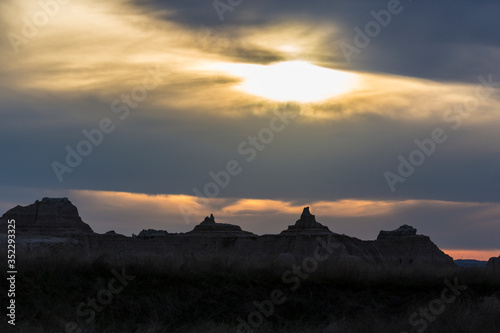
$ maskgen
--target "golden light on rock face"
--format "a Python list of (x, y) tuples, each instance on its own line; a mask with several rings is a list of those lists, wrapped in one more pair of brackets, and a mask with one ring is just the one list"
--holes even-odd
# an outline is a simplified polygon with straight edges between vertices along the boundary
[(246, 93), (256, 95), (273, 101), (282, 102), (296, 102), (305, 103), (318, 102), (347, 93), (356, 87), (357, 79), (356, 75), (346, 72), (324, 68), (317, 66), (305, 61), (286, 61), (268, 65), (244, 64), (219, 63), (212, 66), (213, 69), (223, 71), (231, 75), (238, 77), (242, 80), (235, 88)]

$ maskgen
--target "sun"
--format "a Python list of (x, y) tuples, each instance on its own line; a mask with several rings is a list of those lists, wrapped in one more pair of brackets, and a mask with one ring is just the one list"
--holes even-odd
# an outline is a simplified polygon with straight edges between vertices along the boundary
[(268, 65), (243, 64), (220, 63), (213, 66), (214, 69), (223, 71), (231, 75), (241, 78), (241, 82), (234, 87), (238, 90), (250, 94), (256, 95), (273, 101), (284, 102), (292, 102), (307, 103), (318, 102), (347, 93), (356, 87), (357, 75), (347, 72), (329, 69), (317, 66), (305, 61), (287, 61)]

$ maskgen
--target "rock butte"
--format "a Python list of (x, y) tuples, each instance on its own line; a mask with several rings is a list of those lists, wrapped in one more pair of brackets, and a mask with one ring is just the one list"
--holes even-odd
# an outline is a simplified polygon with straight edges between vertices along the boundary
[(312, 235), (320, 235), (331, 234), (332, 232), (325, 226), (316, 221), (315, 215), (310, 214), (309, 207), (305, 207), (301, 215), (299, 220), (296, 221), (295, 225), (289, 226), (287, 230), (281, 232), (281, 235), (296, 235), (300, 234), (305, 235), (303, 234)]
[[(141, 231), (138, 236), (128, 237), (112, 232), (101, 234), (94, 233), (90, 227), (82, 221), (75, 206), (66, 198), (44, 198), (26, 207), (17, 206), (6, 212), (0, 219), (1, 232), (0, 243), (6, 242), (7, 219), (16, 219), (16, 249), (29, 255), (35, 255), (43, 250), (65, 254), (72, 253), (77, 254), (83, 259), (91, 259), (99, 257), (115, 262), (127, 262), (140, 261), (146, 257), (163, 259), (189, 260), (197, 262), (217, 259), (229, 266), (243, 262), (259, 267), (266, 267), (273, 264), (290, 265), (312, 257), (316, 249), (323, 245), (323, 250), (330, 252), (327, 260), (323, 264), (330, 268), (339, 262), (361, 265), (390, 267), (397, 266), (408, 267), (418, 265), (441, 267), (456, 267), (452, 258), (444, 253), (426, 236), (416, 234), (417, 229), (404, 225), (393, 231), (381, 231), (375, 241), (363, 241), (356, 238), (334, 233), (318, 222), (310, 212), (309, 207), (305, 207), (298, 221), (277, 235), (265, 235), (259, 236), (243, 230), (237, 225), (215, 222), (214, 216), (207, 217), (191, 231), (186, 233), (173, 234), (166, 231), (149, 229)], [(491, 258), (488, 266), (498, 270), (500, 258)]]
[(493, 257), (488, 260), (486, 267), (487, 271), (488, 271), (496, 275), (500, 276), (500, 256), (498, 257)]
[(211, 214), (210, 217), (205, 217), (204, 221), (195, 227), (192, 231), (188, 232), (188, 234), (192, 234), (209, 236), (232, 236), (255, 235), (253, 234), (242, 230), (240, 226), (230, 224), (222, 223), (216, 223), (213, 214)]
[(93, 232), (89, 225), (83, 222), (79, 215), (77, 208), (66, 198), (49, 198), (45, 197), (40, 201), (36, 199), (35, 203), (24, 207), (19, 205), (9, 210), (2, 216), (1, 220), (16, 219), (16, 231), (43, 235), (51, 235), (56, 234), (60, 235), (69, 234), (92, 234)]

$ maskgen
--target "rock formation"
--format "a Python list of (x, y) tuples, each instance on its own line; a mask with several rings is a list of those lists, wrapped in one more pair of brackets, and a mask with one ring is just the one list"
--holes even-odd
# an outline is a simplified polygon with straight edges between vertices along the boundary
[[(175, 262), (179, 265), (190, 263), (194, 265), (213, 262), (224, 263), (225, 267), (233, 267), (244, 264), (251, 268), (288, 267), (294, 263), (303, 263), (306, 258), (328, 254), (326, 260), (320, 263), (323, 271), (335, 273), (336, 268), (346, 264), (358, 267), (408, 267), (418, 265), (440, 267), (456, 267), (451, 257), (445, 254), (426, 236), (416, 234), (417, 230), (409, 226), (403, 226), (393, 231), (381, 231), (377, 239), (373, 241), (364, 241), (356, 238), (334, 233), (318, 222), (306, 206), (298, 221), (280, 234), (258, 236), (252, 233), (244, 231), (237, 225), (216, 222), (213, 215), (208, 216), (190, 232), (175, 234), (160, 230), (145, 229), (136, 237), (126, 237), (111, 231), (105, 234), (94, 234), (89, 226), (82, 221), (75, 206), (67, 199), (44, 199), (26, 207), (17, 206), (3, 215), (1, 223), (6, 226), (7, 219), (16, 219), (16, 231), (23, 231), (16, 240), (22, 250), (33, 256), (46, 251), (63, 254), (75, 254), (89, 260), (102, 257), (114, 262), (140, 262), (148, 258), (155, 258)], [(0, 235), (0, 243), (6, 242), (6, 235)]]
[(377, 240), (396, 239), (401, 239), (401, 237), (415, 236), (417, 231), (416, 229), (410, 226), (406, 225), (401, 225), (398, 229), (391, 231), (380, 231), (379, 236), (378, 234)]
[(244, 231), (239, 226), (230, 224), (222, 223), (216, 223), (213, 214), (211, 214), (210, 217), (205, 217), (204, 221), (199, 224), (190, 232), (187, 234), (202, 234), (215, 236), (220, 235), (236, 235), (234, 236), (243, 235), (253, 235), (252, 233)]
[(416, 234), (417, 230), (410, 226), (404, 225), (393, 231), (380, 231), (375, 244), (386, 261), (396, 265), (400, 264), (404, 265), (427, 264), (440, 264), (444, 266), (455, 266), (452, 258), (443, 252), (432, 242), (428, 236), (420, 235)]
[(487, 271), (493, 274), (498, 275), (500, 276), (500, 256), (498, 257), (493, 257), (488, 260), (486, 267)]
[(83, 222), (79, 215), (77, 208), (66, 198), (49, 198), (45, 197), (40, 201), (38, 200), (33, 204), (26, 206), (16, 206), (5, 213), (0, 219), (1, 223), (6, 223), (8, 219), (16, 219), (16, 232), (28, 232), (32, 234), (47, 235), (70, 234), (88, 234), (93, 232), (89, 225)]
[(139, 239), (151, 239), (156, 237), (160, 237), (167, 236), (168, 234), (168, 232), (164, 230), (147, 229), (143, 229), (136, 237)]
[(310, 213), (309, 207), (305, 207), (301, 215), (299, 220), (296, 221), (295, 225), (288, 226), (287, 230), (281, 232), (281, 235), (295, 235), (299, 234), (318, 235), (331, 234), (331, 232), (327, 227), (316, 221), (315, 216)]
[(121, 234), (116, 233), (114, 230), (111, 230), (107, 232), (104, 235), (104, 236), (109, 237), (127, 237)]

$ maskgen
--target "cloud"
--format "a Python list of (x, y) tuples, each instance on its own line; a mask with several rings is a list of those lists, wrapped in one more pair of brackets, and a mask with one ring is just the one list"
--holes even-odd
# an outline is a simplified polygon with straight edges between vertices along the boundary
[[(239, 215), (248, 223), (259, 211), (275, 215), (278, 224), (258, 222), (262, 232), (276, 232), (294, 220), (302, 204), (315, 203), (320, 215), (343, 220), (341, 230), (350, 231), (348, 221), (361, 221), (363, 237), (375, 237), (378, 231), (368, 220), (393, 228), (384, 216), (400, 216), (405, 220), (422, 223), (408, 213), (432, 212), (440, 216), (439, 226), (450, 226), (443, 221), (482, 221), (479, 230), (460, 229), (466, 234), (479, 238), (486, 228), (496, 228), (499, 174), (498, 135), (500, 96), (497, 89), (471, 113), (463, 109), (477, 93), (479, 75), (500, 82), (498, 37), (497, 2), (459, 0), (456, 5), (426, 1), (404, 3), (404, 10), (348, 64), (339, 47), (341, 41), (353, 42), (355, 25), (362, 27), (373, 18), (369, 11), (385, 9), (388, 1), (365, 1), (328, 3), (321, 1), (245, 1), (220, 22), (211, 2), (177, 1), (134, 2), (117, 0), (105, 2), (74, 0), (62, 6), (28, 35), (22, 33), (27, 20), (44, 20), (39, 2), (8, 0), (1, 3), (0, 26), (7, 34), (0, 41), (0, 97), (1, 101), (0, 148), (7, 163), (2, 163), (0, 183), (7, 188), (25, 187), (16, 198), (26, 203), (33, 187), (49, 193), (86, 190), (109, 193), (142, 193), (163, 195), (166, 208), (213, 180), (208, 173), (222, 171), (230, 160), (237, 160), (244, 169), (220, 194), (214, 206), (222, 218)], [(206, 69), (214, 64), (257, 65), (263, 69), (278, 62), (298, 60), (355, 75), (358, 85), (347, 93), (315, 103), (287, 105), (297, 115), (283, 131), (277, 132), (250, 164), (237, 148), (257, 136), (268, 128), (275, 111), (285, 105), (238, 89), (244, 78), (233, 73)], [(428, 139), (435, 128), (443, 129), (448, 139), (392, 193), (383, 176), (386, 171), (397, 172), (400, 156), (407, 158), (417, 147), (414, 141)], [(81, 131), (96, 129), (103, 118), (109, 118), (116, 127), (60, 184), (51, 165), (55, 161), (65, 163), (68, 145), (74, 149), (85, 137)], [(160, 71), (159, 84), (124, 117), (117, 110), (153, 76), (150, 71)], [(457, 216), (452, 208), (425, 204), (425, 211), (413, 210), (411, 202), (458, 202), (467, 214)], [(23, 37), (16, 54), (9, 39), (9, 32)], [(443, 233), (438, 240), (451, 249), (459, 248), (458, 238), (450, 242)], [(463, 208), (468, 201), (488, 205)], [(1, 207), (12, 204), (15, 200), (6, 198)], [(154, 225), (161, 225), (160, 215), (154, 216)], [(476, 241), (463, 238), (464, 246)], [(119, 225), (118, 218), (105, 226)], [(319, 83), (311, 80), (306, 83), (312, 87)], [(127, 233), (135, 227), (129, 221)], [(201, 218), (210, 212), (199, 212)]]
[[(328, 41), (344, 32), (340, 25), (322, 20), (316, 22), (306, 17), (280, 16), (276, 21), (254, 24), (207, 26), (190, 25), (175, 20), (185, 8), (169, 8), (156, 13), (147, 8), (141, 10), (126, 2), (117, 0), (110, 2), (105, 6), (76, 0), (64, 5), (37, 30), (37, 34), (19, 47), (17, 56), (5, 39), (2, 55), (8, 60), (2, 73), (4, 85), (28, 95), (55, 94), (69, 98), (86, 99), (92, 98), (108, 104), (143, 82), (153, 67), (161, 73), (161, 86), (150, 93), (142, 105), (143, 116), (156, 117), (147, 107), (162, 108), (164, 113), (177, 111), (209, 114), (213, 116), (241, 116), (241, 110), (249, 106), (270, 105), (270, 100), (235, 90), (241, 77), (199, 69), (214, 63), (223, 62), (235, 64), (249, 63), (265, 65), (281, 61), (300, 59), (330, 68), (340, 64), (330, 56), (339, 52), (328, 45)], [(461, 97), (472, 94), (479, 74), (487, 74), (478, 72), (475, 84), (451, 83), (440, 83), (400, 76), (362, 72), (368, 69), (354, 67), (355, 72), (361, 84), (350, 94), (308, 107), (303, 114), (309, 117), (324, 118), (366, 113), (373, 113), (394, 117), (420, 118), (428, 115), (427, 100), (439, 98), (443, 107), (447, 103), (458, 102)], [(12, 15), (2, 17), (7, 30), (22, 35), (23, 23), (12, 17), (30, 17), (35, 13), (43, 13), (42, 9), (26, 2), (3, 4)], [(496, 99), (489, 107), (499, 107)], [(351, 7), (339, 8), (350, 13)]]
[[(330, 62), (334, 61), (338, 68), (369, 72), (384, 73), (423, 78), (438, 81), (456, 81), (473, 83), (478, 74), (489, 74), (500, 75), (500, 68), (496, 60), (498, 53), (498, 39), (496, 33), (499, 23), (495, 15), (500, 6), (497, 2), (489, 0), (472, 2), (465, 0), (454, 1), (452, 5), (448, 2), (421, 1), (417, 2), (401, 2), (402, 12), (392, 16), (390, 21), (362, 52), (353, 58), (349, 65), (344, 58), (339, 46), (341, 41), (352, 43), (355, 36), (354, 27), (358, 26), (363, 30), (368, 22), (375, 20), (371, 13), (387, 9), (388, 0), (367, 0), (352, 2), (347, 1), (328, 3), (321, 1), (275, 1), (271, 2), (263, 0), (245, 1), (226, 14), (222, 23), (211, 3), (202, 4), (192, 1), (175, 2), (158, 0), (146, 4), (155, 8), (166, 8), (177, 13), (171, 18), (185, 26), (206, 27), (221, 29), (234, 29), (242, 26), (261, 27), (277, 21), (291, 21), (308, 22), (312, 28), (309, 34), (312, 35), (329, 31), (327, 39), (322, 42), (322, 53)], [(331, 27), (335, 25), (335, 29), (326, 30), (325, 26)], [(423, 19), (426, 24), (421, 25)]]

